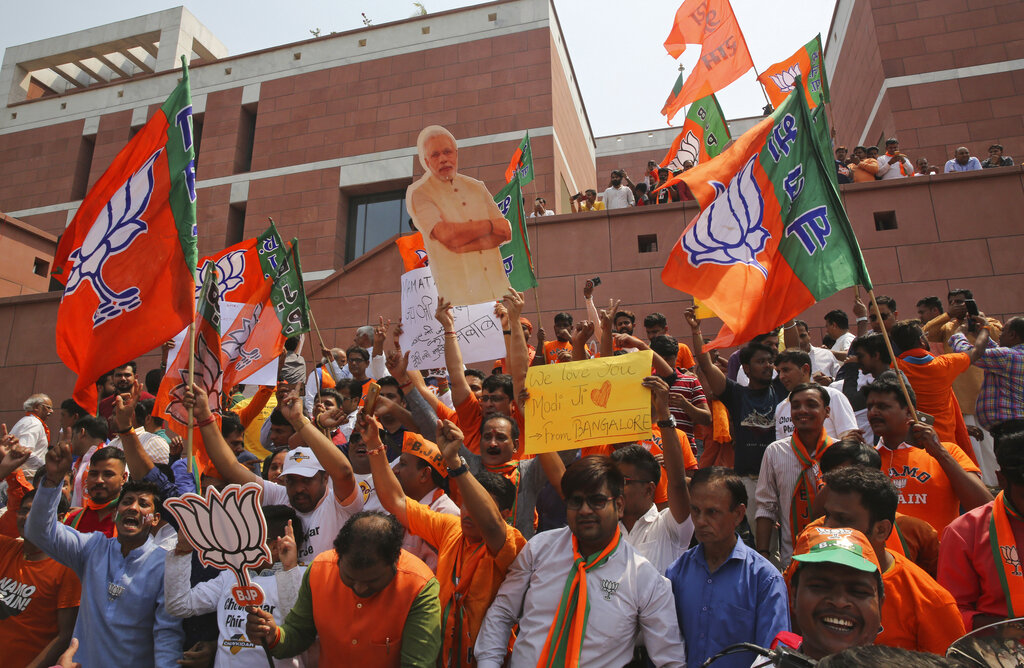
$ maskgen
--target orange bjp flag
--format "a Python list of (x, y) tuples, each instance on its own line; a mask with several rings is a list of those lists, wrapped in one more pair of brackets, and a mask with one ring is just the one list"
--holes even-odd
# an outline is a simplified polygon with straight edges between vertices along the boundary
[[(676, 113), (686, 105), (726, 87), (753, 67), (753, 61), (743, 35), (728, 0), (709, 0), (705, 5), (707, 16), (705, 32), (701, 36), (702, 51), (699, 61), (684, 83), (680, 75), (661, 112), (670, 123)], [(712, 6), (720, 7), (715, 12), (716, 23), (713, 28), (710, 22)]]
[(429, 264), (426, 250), (425, 250), (423, 238), (421, 233), (418, 231), (412, 234), (399, 237), (395, 241), (403, 261), (405, 272), (420, 268), (425, 267)]
[(799, 77), (803, 84), (809, 108), (813, 109), (820, 104), (830, 102), (827, 78), (824, 70), (823, 51), (819, 34), (790, 57), (769, 67), (758, 76), (758, 80), (763, 86), (773, 106), (778, 107), (795, 88)]
[(667, 52), (674, 58), (678, 58), (685, 50), (687, 44), (701, 44), (706, 33), (713, 32), (720, 24), (726, 13), (731, 14), (731, 8), (728, 3), (721, 0), (686, 0), (677, 10), (672, 28), (664, 43)]

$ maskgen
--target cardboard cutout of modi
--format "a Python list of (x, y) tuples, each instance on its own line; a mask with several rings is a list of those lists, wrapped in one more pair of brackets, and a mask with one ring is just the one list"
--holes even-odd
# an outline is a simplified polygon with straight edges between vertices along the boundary
[(416, 227), (422, 234), (438, 294), (456, 306), (499, 300), (510, 288), (499, 249), (500, 245), (511, 239), (511, 226), (498, 208), (483, 182), (457, 173), (458, 151), (455, 137), (443, 127), (435, 125), (424, 128), (417, 139), (417, 150), (426, 174), (407, 188), (406, 205)]

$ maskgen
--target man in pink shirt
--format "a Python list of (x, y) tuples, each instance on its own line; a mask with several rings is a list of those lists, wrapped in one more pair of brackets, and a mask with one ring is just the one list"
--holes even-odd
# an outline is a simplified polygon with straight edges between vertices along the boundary
[(1003, 490), (994, 501), (971, 510), (950, 523), (941, 537), (937, 579), (954, 597), (963, 617), (965, 627), (970, 630), (1010, 618), (1024, 616), (1024, 572), (1021, 568), (1021, 558), (1024, 554), (1024, 519), (1017, 510), (1024, 507), (1024, 421), (1017, 420), (1006, 423), (993, 431), (999, 482)]

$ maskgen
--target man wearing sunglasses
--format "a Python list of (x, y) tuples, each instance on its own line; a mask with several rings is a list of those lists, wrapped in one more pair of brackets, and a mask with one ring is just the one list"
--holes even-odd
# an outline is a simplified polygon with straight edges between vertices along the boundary
[[(645, 645), (651, 661), (658, 666), (684, 666), (685, 650), (674, 611), (674, 601), (669, 582), (623, 538), (619, 524), (624, 512), (623, 475), (610, 458), (590, 455), (573, 462), (562, 477), (561, 489), (566, 502), (568, 527), (544, 532), (531, 539), (512, 565), (485, 618), (476, 642), (475, 655), (480, 668), (496, 668), (503, 663), (512, 626), (518, 622), (520, 628), (511, 658), (511, 666), (561, 666), (578, 661), (578, 665), (625, 665), (633, 659), (635, 640)], [(579, 647), (578, 653), (570, 657), (568, 647)]]

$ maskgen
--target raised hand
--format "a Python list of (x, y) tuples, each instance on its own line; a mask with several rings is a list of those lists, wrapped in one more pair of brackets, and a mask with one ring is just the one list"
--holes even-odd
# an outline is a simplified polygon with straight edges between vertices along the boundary
[(508, 310), (504, 304), (500, 301), (495, 303), (494, 309), (494, 313), (501, 323), (503, 330), (510, 330), (510, 319)]
[(442, 297), (438, 295), (437, 307), (435, 313), (435, 317), (442, 326), (445, 332), (454, 332), (454, 320), (452, 312), (452, 305)]
[(407, 370), (409, 359), (409, 352), (402, 353), (400, 349), (387, 352), (385, 363), (388, 370), (394, 378), (403, 384), (407, 381)]
[(206, 392), (198, 384), (193, 383), (191, 389), (186, 389), (183, 394), (182, 405), (187, 409), (192, 410), (196, 421), (202, 421), (212, 416), (212, 414), (209, 404), (209, 398)]
[(669, 387), (665, 380), (655, 375), (652, 375), (645, 378), (642, 382), (643, 387), (651, 390), (652, 399), (655, 409), (655, 414), (660, 419), (666, 419), (669, 415), (670, 396)]
[(693, 331), (699, 331), (700, 327), (700, 321), (696, 315), (696, 306), (691, 306), (684, 311), (684, 318)]
[(609, 305), (607, 309), (599, 309), (598, 311), (600, 326), (604, 329), (611, 330), (614, 323), (614, 315), (618, 310), (621, 300), (615, 299), (609, 299)]
[(454, 423), (448, 420), (438, 420), (437, 431), (437, 444), (450, 468), (457, 468), (460, 464), (460, 457), (459, 453), (464, 441), (464, 434)]
[(69, 443), (64, 442), (58, 442), (57, 444), (50, 447), (47, 452), (45, 462), (45, 466), (46, 472), (45, 477), (47, 482), (51, 483), (51, 486), (62, 486), (64, 478), (69, 471), (70, 473), (72, 466), (72, 457)]
[(572, 338), (572, 344), (574, 348), (585, 346), (588, 341), (594, 336), (594, 323), (586, 320), (575, 323)]
[(140, 397), (140, 387), (137, 379), (134, 383), (130, 392), (120, 394), (114, 398), (114, 409), (113, 413), (115, 422), (119, 431), (125, 431), (131, 428), (133, 422), (135, 409)]
[(340, 407), (328, 410), (325, 410), (318, 415), (317, 422), (318, 426), (332, 430), (345, 423), (348, 417)]
[(290, 570), (298, 565), (298, 553), (291, 519), (286, 524), (284, 535), (277, 539), (278, 558), (282, 565), (285, 571)]
[[(303, 415), (303, 403), (296, 391), (291, 391), (283, 397), (278, 405), (282, 415), (286, 419), (294, 426), (302, 421)], [(299, 427), (303, 426), (299, 423)]]
[(501, 298), (503, 303), (508, 312), (510, 323), (516, 324), (521, 316), (525, 303), (525, 298), (523, 294), (512, 289)]
[(379, 354), (383, 351), (384, 341), (391, 324), (390, 318), (385, 322), (384, 316), (379, 316), (379, 324), (374, 326), (374, 342), (373, 344), (375, 353)]

